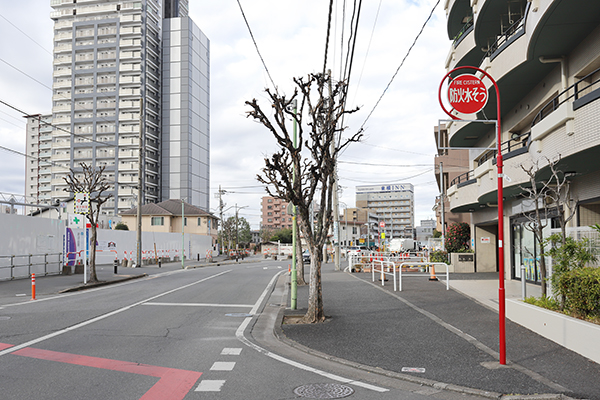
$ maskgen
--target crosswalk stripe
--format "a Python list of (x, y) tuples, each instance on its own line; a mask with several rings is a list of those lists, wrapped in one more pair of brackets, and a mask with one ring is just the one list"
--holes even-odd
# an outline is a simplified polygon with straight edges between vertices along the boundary
[(224, 348), (221, 353), (221, 355), (240, 355), (242, 351), (242, 348)]
[(198, 386), (195, 390), (197, 392), (219, 392), (226, 381), (224, 380), (202, 380)]
[(215, 362), (211, 368), (209, 369), (212, 371), (232, 371), (235, 366), (236, 362)]

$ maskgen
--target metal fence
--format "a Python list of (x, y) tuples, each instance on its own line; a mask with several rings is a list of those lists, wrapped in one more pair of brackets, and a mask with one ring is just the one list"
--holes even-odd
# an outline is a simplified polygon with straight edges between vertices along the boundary
[(0, 256), (0, 280), (10, 280), (18, 278), (28, 278), (33, 273), (40, 275), (60, 274), (62, 272), (63, 258), (63, 253), (48, 253), (44, 254), (30, 254), (20, 255)]

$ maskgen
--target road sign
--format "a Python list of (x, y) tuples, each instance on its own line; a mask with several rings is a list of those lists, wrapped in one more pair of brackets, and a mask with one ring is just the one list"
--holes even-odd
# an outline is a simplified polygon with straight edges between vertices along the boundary
[(470, 74), (463, 74), (452, 80), (448, 87), (448, 100), (453, 108), (460, 113), (467, 114), (471, 114), (476, 113), (483, 109), (487, 103), (488, 97), (487, 89), (481, 80), (477, 76)]
[(89, 193), (85, 192), (77, 192), (75, 193), (74, 204), (74, 212), (77, 214), (88, 214), (89, 212)]
[(385, 228), (386, 224), (385, 225), (385, 221), (380, 221), (379, 225), (381, 228)]

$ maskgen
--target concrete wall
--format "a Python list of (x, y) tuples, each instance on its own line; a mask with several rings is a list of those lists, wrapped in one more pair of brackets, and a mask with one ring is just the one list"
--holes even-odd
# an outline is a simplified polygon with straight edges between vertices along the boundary
[[(0, 255), (0, 280), (27, 276), (31, 273), (57, 273), (61, 271), (64, 260), (60, 254), (66, 254), (66, 229), (64, 220), (41, 218), (18, 215), (0, 214)], [(187, 234), (183, 237), (180, 233), (142, 232), (142, 245), (143, 259), (151, 259), (157, 256), (171, 259), (179, 259), (184, 245), (186, 258), (204, 259), (208, 250), (213, 250), (211, 236)], [(121, 262), (124, 258), (136, 260), (137, 239), (135, 231), (126, 231), (98, 229), (98, 239), (97, 264), (111, 264), (116, 257)], [(85, 229), (72, 229), (74, 237), (75, 249), (69, 249), (76, 254), (74, 262), (85, 257)], [(109, 242), (116, 244), (116, 250), (106, 248)], [(10, 265), (19, 265), (11, 270)]]

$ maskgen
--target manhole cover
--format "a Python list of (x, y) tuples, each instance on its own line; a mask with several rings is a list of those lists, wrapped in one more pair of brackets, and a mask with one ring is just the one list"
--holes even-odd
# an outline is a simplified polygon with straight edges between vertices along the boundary
[(293, 390), (295, 394), (301, 397), (316, 399), (330, 399), (347, 397), (353, 394), (354, 390), (350, 387), (344, 385), (333, 383), (326, 383), (322, 384), (315, 384), (303, 385)]
[(252, 315), (253, 314), (243, 313), (229, 313), (224, 315), (231, 317), (251, 317)]

